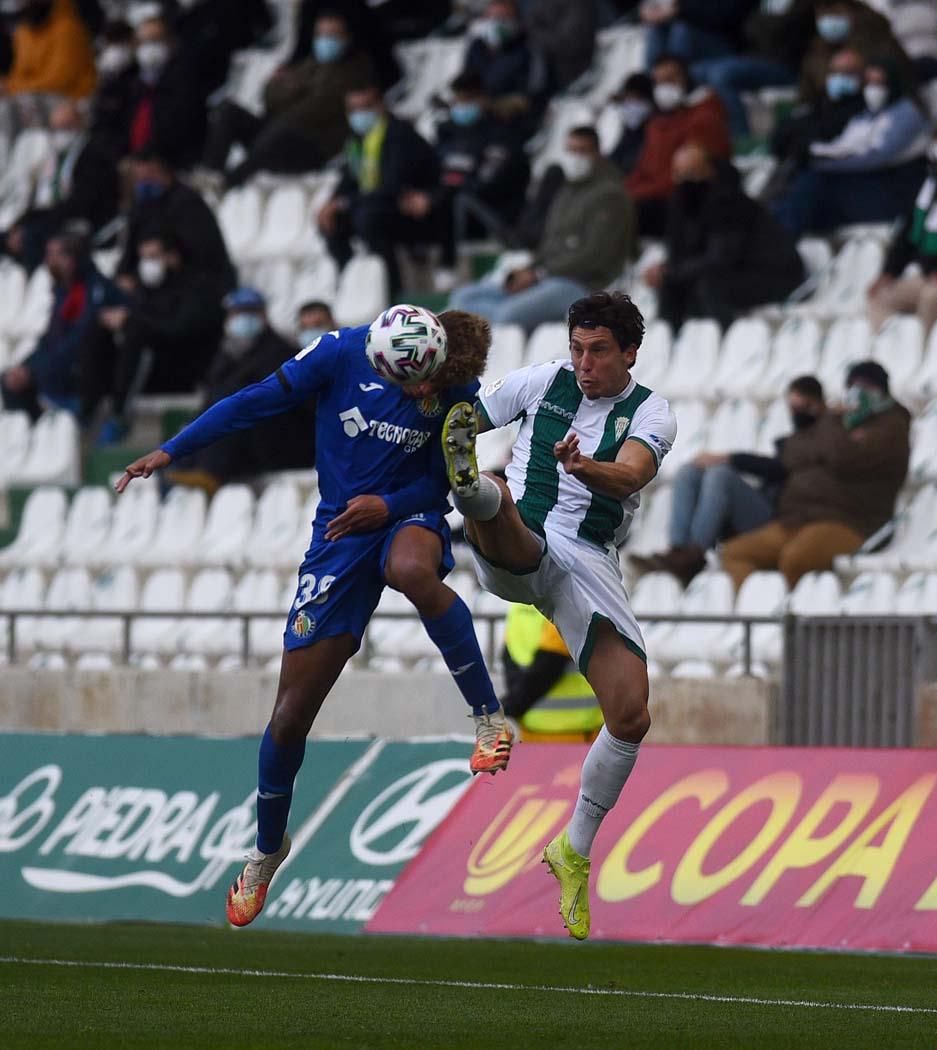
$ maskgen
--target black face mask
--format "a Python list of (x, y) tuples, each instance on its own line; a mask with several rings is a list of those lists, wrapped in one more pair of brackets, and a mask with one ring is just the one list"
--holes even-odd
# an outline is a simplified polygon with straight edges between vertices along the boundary
[(818, 416), (812, 413), (801, 411), (802, 412), (793, 412), (791, 416), (794, 429), (798, 431), (806, 429), (816, 423)]

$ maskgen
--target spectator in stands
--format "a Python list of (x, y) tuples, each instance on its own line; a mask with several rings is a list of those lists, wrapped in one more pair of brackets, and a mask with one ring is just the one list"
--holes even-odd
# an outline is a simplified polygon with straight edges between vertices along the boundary
[(860, 52), (852, 48), (843, 48), (834, 52), (830, 60), (824, 93), (819, 99), (795, 107), (789, 116), (778, 125), (770, 139), (770, 151), (778, 160), (778, 165), (761, 195), (763, 200), (772, 200), (780, 195), (790, 184), (797, 174), (810, 164), (812, 144), (832, 141), (840, 135), (851, 119), (864, 111), (863, 85), (865, 74), (865, 60)]
[[(274, 470), (308, 468), (314, 466), (315, 399), (248, 430), (229, 435), (198, 453), (174, 463), (166, 478), (169, 482), (202, 488), (212, 494), (223, 484)], [(226, 315), (222, 345), (205, 379), (206, 393), (199, 412), (225, 397), (272, 374), (296, 353), (295, 346), (275, 331), (268, 320), (264, 297), (253, 288), (243, 287), (229, 294), (224, 301)]]
[(378, 86), (372, 85), (350, 90), (346, 96), (347, 119), (353, 135), (347, 143), (341, 180), (334, 195), (319, 212), (318, 224), (337, 263), (342, 268), (351, 257), (351, 237), (358, 236), (371, 251), (380, 255), (386, 263), (392, 294), (400, 290), (400, 274), (396, 256), (396, 246), (436, 241), (436, 234), (430, 217), (417, 215), (407, 204), (413, 191), (432, 191), (438, 184), (438, 165), (432, 147), (421, 138), (410, 124), (388, 113)]
[(634, 228), (631, 205), (623, 190), (617, 169), (600, 155), (598, 137), (593, 127), (583, 126), (569, 131), (562, 160), (566, 181), (550, 207), (540, 245), (530, 266), (511, 271), (503, 281), (490, 277), (456, 291), (451, 298), (451, 307), (478, 313), (495, 323), (517, 323), (530, 333), (539, 323), (564, 319), (571, 303), (591, 290), (609, 285), (619, 274), (634, 245)]
[[(895, 233), (881, 274), (868, 290), (868, 308), (871, 327), (877, 332), (888, 318), (897, 313), (916, 313), (927, 336), (937, 320), (937, 138), (933, 138), (927, 150), (928, 172), (914, 203)], [(919, 272), (904, 273), (910, 264), (916, 264)]]
[(0, 391), (5, 409), (26, 411), (34, 419), (40, 415), (45, 402), (77, 413), (78, 407), (78, 378), (81, 341), (93, 323), (99, 309), (119, 306), (125, 299), (119, 289), (99, 272), (90, 257), (87, 238), (71, 232), (60, 232), (49, 240), (46, 247), (45, 262), (53, 282), (54, 296), (48, 325), (33, 351), (23, 362), (8, 369), (0, 377)]
[(150, 17), (137, 26), (135, 36), (135, 55), (138, 71), (130, 92), (130, 122), (126, 131), (125, 152), (135, 153), (148, 149), (156, 151), (181, 168), (193, 163), (201, 153), (206, 135), (206, 114), (204, 98), (198, 93), (196, 73), (165, 17)]
[(895, 65), (870, 64), (865, 71), (864, 110), (851, 119), (839, 136), (828, 142), (814, 142), (810, 149), (809, 167), (800, 173), (783, 196), (773, 204), (776, 217), (797, 238), (806, 230), (823, 231), (854, 222), (891, 222), (910, 208), (925, 169), (924, 157), (931, 132), (930, 119), (920, 99), (905, 94)]
[(636, 205), (639, 231), (642, 236), (663, 236), (666, 230), (668, 201), (673, 189), (672, 169), (674, 155), (681, 146), (693, 142), (704, 148), (712, 157), (728, 159), (732, 152), (724, 106), (709, 87), (692, 88), (686, 62), (677, 56), (661, 55), (653, 65), (654, 98), (658, 110), (648, 121), (645, 132), (645, 141), (636, 166), (626, 180), (626, 187)]
[[(300, 173), (318, 169), (340, 151), (346, 134), (344, 99), (348, 91), (370, 81), (373, 76), (372, 62), (353, 39), (345, 19), (339, 14), (321, 12), (316, 22), (311, 55), (297, 65), (276, 71), (267, 84), (264, 93), (265, 114), (259, 118), (230, 100), (224, 103), (213, 113), (211, 136), (205, 152), (204, 164), (213, 170), (225, 171), (228, 185), (238, 186), (261, 169), (281, 173)], [(226, 161), (231, 147), (237, 141), (247, 149), (247, 157), (233, 169), (226, 171)]]
[(595, 0), (578, 0), (572, 4), (567, 0), (527, 0), (523, 7), (523, 19), (533, 52), (542, 55), (547, 65), (548, 87), (551, 93), (565, 89), (590, 68), (594, 55), (599, 16), (599, 3)]
[(127, 433), (131, 398), (140, 392), (173, 393), (193, 391), (204, 375), (218, 347), (222, 331), (222, 281), (218, 276), (193, 267), (187, 258), (184, 242), (173, 231), (150, 229), (139, 241), (138, 282), (126, 304), (98, 310), (96, 321), (81, 340), (81, 421), (90, 426), (103, 399), (111, 397), (111, 415), (100, 432), (99, 443), (108, 444), (120, 441)]
[(660, 56), (666, 54), (677, 55), (689, 64), (730, 54), (737, 50), (741, 26), (759, 0), (719, 0), (718, 4), (707, 0), (644, 0), (639, 9), (641, 20), (647, 28), (646, 43), (646, 56), (648, 68), (653, 68)]
[(809, 45), (801, 68), (800, 95), (804, 101), (811, 102), (820, 98), (826, 89), (826, 79), (831, 57), (835, 51), (845, 47), (856, 50), (866, 58), (891, 64), (898, 72), (904, 94), (915, 91), (917, 81), (911, 61), (894, 35), (887, 18), (859, 0), (819, 0), (816, 4), (816, 34)]
[(742, 28), (739, 52), (695, 61), (691, 66), (692, 76), (716, 90), (726, 108), (733, 137), (743, 138), (751, 133), (747, 111), (741, 93), (757, 91), (763, 88), (795, 85), (808, 44), (816, 32), (814, 13), (815, 0), (790, 0), (779, 4), (772, 0), (762, 0), (757, 11), (750, 13)]
[(609, 155), (609, 159), (626, 175), (630, 175), (636, 166), (644, 145), (647, 123), (655, 113), (654, 96), (654, 84), (650, 77), (643, 73), (634, 73), (627, 78), (612, 102), (617, 105), (622, 127), (621, 136)]
[(529, 175), (529, 164), (523, 147), (508, 125), (496, 117), (478, 75), (464, 71), (451, 83), (452, 101), (448, 120), (438, 128), (435, 150), (439, 167), (439, 183), (433, 190), (411, 190), (401, 197), (401, 210), (413, 220), (430, 219), (442, 247), (442, 268), (436, 275), (438, 291), (451, 291), (454, 283), (453, 269), (456, 261), (456, 245), (485, 232), (503, 239), (505, 228), (515, 222), (523, 204)]
[[(786, 396), (794, 434), (775, 440), (775, 456), (765, 456), (749, 452), (722, 453), (702, 452), (680, 469), (675, 478), (669, 528), (669, 550), (645, 557), (632, 555), (628, 560), (639, 572), (662, 571), (672, 573), (686, 585), (705, 567), (707, 551), (713, 549), (719, 541), (760, 528), (776, 517), (778, 500), (787, 474), (782, 457), (786, 443), (799, 441), (798, 435), (807, 432), (827, 410), (822, 387), (813, 375), (795, 378), (788, 387)], [(753, 485), (748, 478), (758, 479)]]
[(121, 156), (126, 152), (130, 125), (133, 119), (135, 86), (138, 82), (139, 70), (136, 63), (134, 31), (127, 22), (111, 21), (104, 26), (102, 45), (97, 57), (98, 88), (93, 99), (91, 115), (91, 134), (97, 139), (106, 140)]
[(5, 248), (31, 272), (44, 260), (47, 239), (67, 223), (83, 221), (93, 233), (117, 215), (119, 197), (118, 158), (105, 141), (89, 137), (85, 129), (85, 113), (74, 101), (60, 102), (52, 111), (50, 121), (52, 150), (40, 172), (31, 207), (17, 219), (5, 235)]
[[(384, 92), (401, 78), (401, 70), (389, 43), (394, 40), (393, 27), (387, 25), (385, 16), (389, 11), (387, 2), (375, 7), (364, 0), (343, 0), (339, 6), (332, 0), (300, 0), (295, 47), (289, 61), (289, 66), (294, 66), (306, 60), (312, 51), (316, 21), (321, 13), (339, 9), (347, 24), (351, 36), (368, 56), (372, 63), (376, 83)], [(421, 13), (433, 6), (424, 0), (419, 6)], [(420, 38), (426, 33), (417, 33), (415, 37)], [(443, 21), (447, 12), (440, 15)], [(411, 10), (417, 6), (410, 3)]]
[(930, 0), (888, 0), (885, 10), (894, 34), (912, 61), (919, 82), (923, 83), (937, 78), (937, 5)]
[(63, 96), (74, 99), (86, 98), (93, 92), (96, 80), (93, 48), (88, 31), (76, 13), (72, 0), (24, 0), (20, 7), (13, 36), (13, 63), (5, 82), (6, 93), (13, 95), (29, 94)]
[(311, 300), (304, 303), (298, 308), (296, 323), (296, 336), (299, 347), (303, 348), (309, 345), (322, 335), (339, 327), (328, 304), (319, 300)]
[(492, 0), (486, 6), (481, 35), (473, 39), (466, 53), (464, 71), (476, 73), (481, 79), (486, 93), (491, 99), (494, 112), (500, 119), (512, 122), (519, 134), (526, 138), (536, 131), (546, 103), (548, 90), (548, 77), (546, 64), (542, 56), (533, 50), (523, 27), (518, 6), (515, 0)]
[(188, 268), (208, 275), (221, 281), (223, 293), (236, 285), (236, 272), (229, 258), (223, 237), (213, 212), (196, 190), (178, 180), (173, 166), (166, 158), (152, 151), (142, 151), (133, 158), (130, 165), (133, 190), (133, 198), (127, 218), (126, 244), (117, 269), (118, 281), (130, 291), (137, 286), (140, 241), (145, 232), (154, 228), (165, 230), (181, 242)]
[(835, 555), (854, 553), (867, 538), (889, 521), (908, 470), (910, 414), (890, 396), (888, 374), (877, 361), (863, 361), (849, 368), (844, 411), (826, 413), (812, 426), (791, 436), (780, 452), (786, 475), (778, 506), (777, 520), (729, 541), (722, 549), (722, 563), (737, 587), (755, 570), (781, 570), (792, 588), (806, 572), (831, 570)]
[(763, 206), (748, 198), (741, 188), (738, 171), (727, 161), (715, 161), (699, 145), (689, 144), (678, 149), (673, 164), (676, 188), (670, 200), (667, 241), (668, 261), (648, 268), (643, 275), (646, 283), (659, 290), (659, 315), (676, 329), (690, 317), (713, 317), (724, 327), (753, 307), (784, 299), (805, 280), (805, 270), (795, 242)]

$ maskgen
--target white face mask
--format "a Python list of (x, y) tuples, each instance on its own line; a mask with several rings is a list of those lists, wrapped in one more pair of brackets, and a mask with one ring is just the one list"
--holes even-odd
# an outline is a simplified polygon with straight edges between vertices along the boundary
[(594, 161), (592, 157), (579, 153), (566, 150), (561, 156), (559, 162), (566, 179), (571, 182), (581, 182), (588, 178), (594, 170)]
[(679, 85), (668, 83), (654, 85), (654, 100), (659, 109), (666, 112), (674, 110), (684, 102), (686, 95), (685, 89)]
[(163, 259), (144, 257), (139, 260), (138, 269), (138, 274), (143, 285), (147, 287), (157, 287), (163, 283), (166, 273), (166, 267)]
[(651, 104), (640, 99), (626, 100), (620, 105), (620, 113), (622, 121), (625, 127), (631, 130), (639, 128), (650, 114), (652, 110)]
[(50, 134), (50, 138), (52, 146), (56, 153), (64, 153), (76, 140), (78, 136), (78, 131), (73, 129), (55, 129)]
[(97, 57), (97, 69), (102, 77), (109, 77), (117, 75), (127, 69), (133, 61), (134, 53), (131, 45), (119, 45), (115, 44), (106, 46)]
[(865, 102), (869, 111), (876, 113), (883, 109), (888, 100), (888, 90), (887, 86), (878, 84), (867, 84), (864, 88), (863, 93)]
[(169, 59), (169, 45), (159, 40), (139, 45), (136, 49), (136, 57), (144, 80), (157, 78)]

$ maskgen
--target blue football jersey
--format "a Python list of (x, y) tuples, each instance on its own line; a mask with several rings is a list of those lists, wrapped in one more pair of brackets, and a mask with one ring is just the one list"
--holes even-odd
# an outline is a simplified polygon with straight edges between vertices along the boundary
[(441, 426), (450, 407), (460, 401), (473, 402), (479, 382), (446, 389), (440, 395), (421, 400), (407, 397), (399, 387), (380, 378), (370, 367), (364, 348), (368, 325), (324, 334), (262, 382), (246, 388), (210, 408), (163, 447), (174, 459), (191, 453), (233, 430), (248, 427), (257, 420), (286, 410), (314, 395), (318, 397), (315, 438), (320, 500), (313, 533), (315, 539), (354, 496), (368, 494), (386, 496), (406, 491), (406, 499), (387, 501), (393, 517), (445, 509), (448, 493), (440, 447)]

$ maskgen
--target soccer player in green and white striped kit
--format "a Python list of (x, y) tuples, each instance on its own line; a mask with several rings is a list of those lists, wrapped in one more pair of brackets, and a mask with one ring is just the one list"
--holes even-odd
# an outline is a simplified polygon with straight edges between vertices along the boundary
[[(617, 548), (625, 539), (643, 487), (654, 478), (676, 435), (676, 420), (666, 400), (633, 380), (630, 374), (645, 330), (642, 315), (626, 294), (598, 292), (574, 302), (569, 311), (569, 357), (517, 370), (482, 390), (474, 407), (464, 402), (452, 407), (441, 434), (453, 499), (463, 515), (481, 586), (509, 601), (533, 604), (554, 622), (599, 700), (606, 723), (583, 763), (579, 796), (570, 824), (545, 849), (543, 858), (560, 883), (562, 920), (573, 937), (584, 940), (589, 934), (589, 852), (601, 822), (615, 804), (636, 760), (640, 742), (649, 729), (647, 668), (642, 636), (629, 603), (620, 572)], [(476, 434), (522, 420), (505, 482), (478, 471), (475, 453)]]

